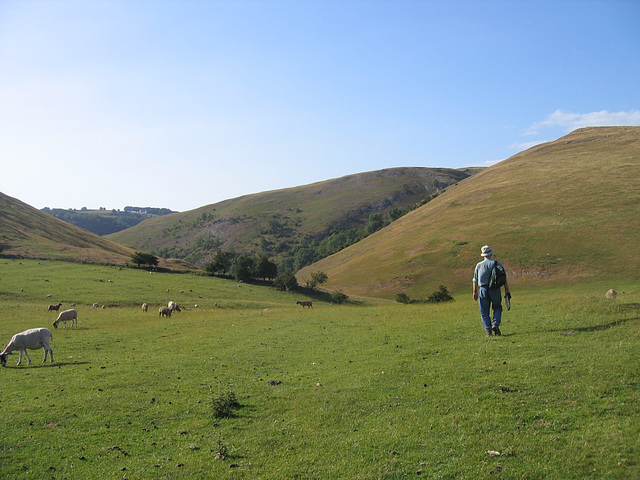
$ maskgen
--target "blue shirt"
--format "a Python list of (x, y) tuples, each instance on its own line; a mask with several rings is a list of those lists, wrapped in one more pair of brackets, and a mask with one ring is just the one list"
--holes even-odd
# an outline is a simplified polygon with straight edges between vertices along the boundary
[(477, 264), (474, 271), (473, 283), (481, 287), (487, 287), (489, 283), (491, 272), (495, 263), (502, 264), (492, 259), (486, 258)]

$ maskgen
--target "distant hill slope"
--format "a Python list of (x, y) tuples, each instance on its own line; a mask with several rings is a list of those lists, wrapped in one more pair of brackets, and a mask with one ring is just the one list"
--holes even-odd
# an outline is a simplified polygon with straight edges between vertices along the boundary
[(329, 275), (328, 289), (343, 289), (346, 293), (393, 298), (396, 293), (403, 292), (414, 298), (427, 296), (442, 283), (453, 291), (470, 293), (472, 273), (482, 245), (490, 244), (507, 269), (516, 292), (519, 285), (578, 281), (585, 278), (615, 280), (640, 279), (640, 127), (599, 127), (581, 129), (557, 140), (528, 149), (465, 180), (434, 200), (358, 243), (299, 272), (298, 278), (309, 278), (312, 271), (321, 270)]
[(164, 215), (172, 213), (177, 213), (165, 208), (158, 208), (148, 207), (144, 208), (136, 207), (125, 207), (124, 211), (118, 210), (109, 210), (102, 208), (97, 210), (84, 208), (79, 210), (75, 209), (44, 208), (42, 211), (66, 222), (102, 236), (129, 228), (138, 224), (144, 220), (159, 215)]
[(303, 186), (243, 196), (185, 212), (149, 219), (134, 227), (108, 236), (112, 240), (165, 257), (183, 258), (191, 263), (201, 266), (211, 260), (217, 248), (238, 253), (264, 254), (278, 263), (288, 259), (293, 267), (294, 256), (299, 262), (302, 255), (313, 255), (307, 247), (321, 240), (331, 233), (366, 229), (372, 214), (379, 214), (387, 221), (390, 214), (404, 211), (430, 198), (440, 190), (469, 177), (480, 169), (438, 169), (417, 167), (413, 168), (394, 168), (351, 175)]
[[(93, 263), (124, 264), (130, 261), (130, 255), (135, 251), (131, 248), (111, 241), (58, 219), (46, 213), (42, 212), (15, 198), (0, 193), (0, 245), (3, 254), (29, 258), (70, 260)], [(160, 266), (177, 270), (195, 269), (184, 262), (170, 261), (162, 261)]]

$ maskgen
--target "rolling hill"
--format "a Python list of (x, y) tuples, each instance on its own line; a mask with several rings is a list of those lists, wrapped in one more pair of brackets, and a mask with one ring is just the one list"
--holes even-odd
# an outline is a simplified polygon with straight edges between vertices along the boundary
[(327, 289), (342, 289), (345, 293), (392, 298), (396, 293), (403, 292), (414, 298), (427, 296), (442, 283), (454, 292), (471, 292), (472, 273), (482, 245), (490, 244), (496, 252), (496, 258), (504, 263), (516, 292), (519, 285), (578, 281), (582, 279), (619, 280), (638, 280), (640, 272), (640, 127), (595, 127), (577, 130), (555, 141), (533, 147), (495, 165), (451, 187), (437, 198), (356, 244), (301, 270), (298, 274), (299, 279), (308, 278), (313, 271), (320, 270), (328, 274)]
[[(6, 255), (29, 258), (66, 260), (93, 263), (101, 263), (121, 265), (130, 261), (130, 255), (135, 252), (132, 248), (119, 244), (67, 223), (34, 208), (13, 197), (0, 193), (0, 243), (2, 254)], [(159, 263), (160, 267), (176, 270), (197, 270), (185, 262), (172, 260), (168, 261), (161, 259)]]
[(293, 267), (294, 256), (309, 255), (308, 246), (336, 232), (359, 231), (366, 229), (372, 214), (379, 214), (387, 220), (393, 209), (405, 211), (429, 199), (443, 189), (466, 178), (482, 169), (439, 169), (415, 167), (411, 168), (394, 168), (357, 174), (297, 187), (242, 196), (189, 211), (148, 219), (133, 227), (107, 236), (111, 240), (164, 257), (182, 258), (200, 267), (210, 261), (218, 248), (227, 251), (265, 255), (277, 262), (288, 259)]
[(75, 209), (45, 208), (42, 211), (68, 223), (72, 224), (101, 236), (117, 232), (136, 225), (146, 219), (159, 215), (164, 215), (175, 212), (165, 208), (143, 207), (144, 208), (127, 206), (123, 211), (112, 209), (108, 210), (104, 208), (97, 209), (91, 209), (83, 208), (79, 210)]

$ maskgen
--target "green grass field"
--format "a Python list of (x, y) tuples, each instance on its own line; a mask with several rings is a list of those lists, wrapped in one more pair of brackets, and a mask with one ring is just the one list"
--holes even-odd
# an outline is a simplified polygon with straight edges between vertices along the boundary
[[(614, 286), (620, 293), (615, 300), (604, 299), (609, 286), (592, 282), (551, 289), (514, 290), (513, 308), (504, 315), (502, 337), (486, 338), (470, 292), (450, 304), (408, 305), (380, 301), (338, 306), (314, 301), (314, 309), (302, 309), (294, 303), (305, 297), (268, 288), (188, 274), (158, 274), (140, 270), (56, 262), (0, 260), (0, 342), (6, 343), (14, 332), (43, 325), (53, 330), (55, 363), (42, 365), (43, 350), (31, 351), (32, 365), (16, 367), (17, 353), (11, 355), (1, 374), (0, 479), (172, 479), (389, 479), (412, 478), (447, 479), (624, 479), (640, 477), (639, 367), (640, 287), (636, 282)], [(75, 302), (79, 315), (79, 327), (52, 329), (55, 313), (46, 311), (47, 304), (62, 302), (65, 309)], [(232, 418), (215, 418), (214, 400), (231, 391), (240, 403)], [(157, 317), (157, 306), (173, 299), (187, 308), (169, 319)], [(153, 306), (146, 315), (138, 307), (144, 300)], [(94, 301), (108, 308), (91, 309)]]

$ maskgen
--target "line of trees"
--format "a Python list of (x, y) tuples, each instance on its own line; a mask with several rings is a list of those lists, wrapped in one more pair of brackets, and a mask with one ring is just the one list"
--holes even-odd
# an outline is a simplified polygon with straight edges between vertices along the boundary
[[(247, 254), (236, 255), (234, 252), (217, 249), (212, 260), (203, 267), (207, 274), (231, 277), (238, 281), (248, 282), (255, 280), (273, 283), (276, 288), (283, 291), (288, 291), (299, 287), (298, 282), (292, 270), (282, 270), (265, 255), (255, 256)], [(322, 270), (311, 273), (311, 278), (306, 281), (306, 288), (314, 289), (328, 281), (328, 276)]]
[(290, 290), (298, 286), (295, 276), (290, 272), (284, 272), (279, 276), (277, 265), (268, 259), (267, 255), (261, 255), (256, 259), (254, 255), (244, 254), (236, 255), (234, 252), (217, 249), (211, 262), (207, 263), (203, 268), (210, 275), (230, 276), (239, 281), (248, 282), (254, 280), (259, 280), (269, 282), (273, 282), (276, 287), (282, 290)]

